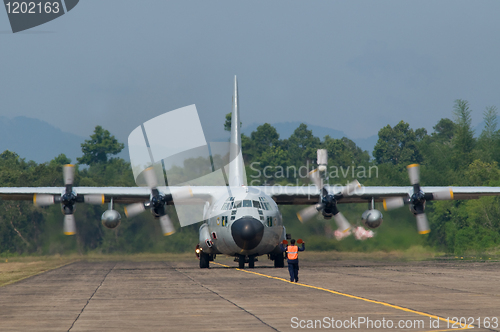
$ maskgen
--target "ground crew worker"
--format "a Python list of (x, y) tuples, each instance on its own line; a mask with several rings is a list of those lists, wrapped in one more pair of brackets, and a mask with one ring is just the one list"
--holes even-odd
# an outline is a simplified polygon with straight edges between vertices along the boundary
[(290, 282), (298, 282), (298, 272), (299, 268), (298, 253), (300, 251), (305, 251), (305, 245), (303, 241), (299, 239), (299, 244), (302, 244), (301, 248), (295, 245), (295, 239), (291, 239), (291, 245), (286, 246), (286, 248), (284, 244), (281, 244), (281, 248), (282, 252), (287, 252), (287, 258), (288, 266), (290, 277)]

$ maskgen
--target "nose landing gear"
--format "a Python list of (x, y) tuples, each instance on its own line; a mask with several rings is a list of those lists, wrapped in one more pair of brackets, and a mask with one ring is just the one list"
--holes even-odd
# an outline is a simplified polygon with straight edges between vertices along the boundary
[(245, 263), (248, 263), (248, 268), (254, 268), (255, 266), (255, 261), (258, 261), (258, 259), (256, 256), (256, 255), (247, 256), (243, 255), (239, 255), (236, 259), (235, 257), (235, 261), (238, 261), (238, 266), (241, 270), (242, 269), (245, 267)]

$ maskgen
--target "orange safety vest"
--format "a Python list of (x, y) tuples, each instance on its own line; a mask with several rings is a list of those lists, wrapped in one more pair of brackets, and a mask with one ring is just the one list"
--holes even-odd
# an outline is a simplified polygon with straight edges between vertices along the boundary
[(298, 259), (298, 246), (288, 246), (287, 249), (287, 257), (289, 260), (293, 260)]

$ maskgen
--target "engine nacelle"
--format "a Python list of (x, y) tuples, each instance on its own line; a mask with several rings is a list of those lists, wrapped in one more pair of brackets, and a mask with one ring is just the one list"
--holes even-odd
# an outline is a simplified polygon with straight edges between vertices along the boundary
[(369, 209), (371, 210), (366, 210), (362, 215), (362, 220), (364, 224), (367, 228), (373, 229), (377, 228), (382, 224), (383, 220), (383, 216), (381, 212), (375, 209)]
[(109, 229), (113, 229), (117, 227), (120, 224), (121, 220), (121, 215), (115, 210), (110, 209), (112, 210), (107, 210), (102, 214), (101, 221), (104, 226)]

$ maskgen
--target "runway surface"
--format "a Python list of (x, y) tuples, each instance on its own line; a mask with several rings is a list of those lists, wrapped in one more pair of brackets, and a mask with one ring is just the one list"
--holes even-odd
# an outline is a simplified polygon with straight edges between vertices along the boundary
[[(460, 325), (446, 322), (448, 317), (466, 318), (466, 322), (474, 324), (473, 331), (499, 331), (500, 305), (500, 262), (435, 261), (417, 262), (379, 262), (347, 261), (301, 262), (298, 284), (288, 282), (288, 269), (272, 269), (272, 262), (262, 257), (254, 269), (239, 270), (229, 259), (219, 259), (208, 269), (200, 270), (196, 259), (178, 262), (79, 262), (0, 288), (0, 331), (290, 331), (316, 325), (317, 329), (325, 329), (346, 330), (448, 331), (459, 330)], [(483, 327), (488, 320), (489, 330)]]

